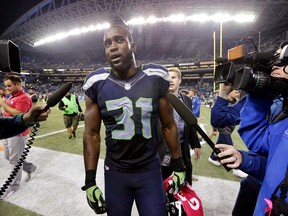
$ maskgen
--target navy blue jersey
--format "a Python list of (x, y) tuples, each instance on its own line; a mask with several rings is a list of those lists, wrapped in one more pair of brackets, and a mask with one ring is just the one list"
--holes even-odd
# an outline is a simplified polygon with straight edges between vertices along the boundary
[(93, 102), (97, 104), (100, 110), (102, 119), (106, 128), (106, 162), (115, 167), (122, 170), (132, 170), (130, 171), (141, 170), (144, 166), (158, 157), (158, 143), (157, 130), (159, 99), (168, 91), (169, 85), (169, 76), (166, 69), (160, 65), (148, 64), (139, 66), (135, 75), (126, 80), (122, 80), (116, 77), (110, 68), (102, 68), (90, 73), (87, 77), (84, 86), (85, 93)]

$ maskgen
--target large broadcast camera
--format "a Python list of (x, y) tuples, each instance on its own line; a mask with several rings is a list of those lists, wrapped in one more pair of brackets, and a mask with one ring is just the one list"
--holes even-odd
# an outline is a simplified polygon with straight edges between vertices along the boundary
[(11, 41), (9, 40), (0, 40), (0, 72), (6, 72), (19, 73), (21, 72), (20, 61), (20, 57), (19, 50), (18, 46)]
[[(243, 90), (246, 92), (253, 92), (262, 93), (274, 96), (282, 95), (288, 97), (288, 80), (284, 78), (277, 78), (270, 76), (271, 72), (273, 66), (285, 66), (284, 71), (288, 72), (288, 67), (286, 68), (288, 64), (288, 46), (286, 41), (280, 45), (280, 49), (276, 50), (274, 49), (270, 51), (259, 53), (256, 45), (254, 42), (252, 37), (246, 37), (241, 39), (235, 47), (228, 50), (228, 58), (217, 58), (216, 61), (217, 64), (214, 77), (215, 83), (230, 83), (233, 85), (233, 89), (238, 90)], [(252, 46), (252, 51), (250, 51)]]

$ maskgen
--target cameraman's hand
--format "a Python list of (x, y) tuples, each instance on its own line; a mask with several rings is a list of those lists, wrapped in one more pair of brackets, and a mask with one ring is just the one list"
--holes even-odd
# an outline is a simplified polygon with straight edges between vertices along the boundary
[(228, 100), (228, 97), (229, 93), (233, 90), (232, 83), (227, 84), (225, 83), (221, 83), (220, 86), (219, 97), (221, 97), (227, 100)]
[(107, 212), (107, 205), (104, 198), (103, 194), (99, 188), (95, 185), (92, 186), (86, 189), (86, 195), (87, 201), (89, 205), (94, 211), (97, 214), (102, 214)]
[(217, 156), (219, 157), (221, 165), (222, 164), (226, 164), (227, 167), (232, 168), (238, 168), (242, 162), (243, 161), (242, 156), (242, 154), (234, 147), (230, 145), (224, 144), (217, 144), (216, 143), (215, 148), (222, 150), (221, 151)]

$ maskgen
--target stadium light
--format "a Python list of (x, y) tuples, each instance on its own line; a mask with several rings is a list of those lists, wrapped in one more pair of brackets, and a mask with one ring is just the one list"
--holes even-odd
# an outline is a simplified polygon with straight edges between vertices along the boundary
[(199, 22), (206, 22), (210, 20), (208, 19), (210, 19), (208, 15), (204, 13), (200, 14), (197, 14), (189, 16), (186, 17), (187, 22), (188, 21)]
[[(221, 23), (226, 22), (232, 21), (237, 22), (253, 22), (255, 19), (255, 15), (248, 13), (241, 13), (233, 15), (226, 13), (218, 13), (210, 15), (203, 13), (190, 15), (178, 14), (172, 15), (165, 17), (159, 17), (151, 16), (147, 18), (141, 17), (131, 19), (125, 22), (128, 26), (139, 25), (144, 25), (149, 24), (169, 22), (174, 23), (185, 23), (190, 21), (195, 22), (203, 22), (212, 21)], [(96, 31), (100, 31), (109, 28), (110, 24), (108, 23), (102, 23), (104, 24), (91, 25), (73, 29), (68, 31), (58, 33), (39, 40), (34, 43), (34, 46), (39, 46), (44, 44), (49, 43), (66, 38), (72, 36), (81, 34)]]
[(205, 22), (210, 21), (219, 22), (227, 22), (231, 21), (242, 22), (253, 22), (255, 19), (255, 15), (254, 15), (250, 13), (242, 13), (234, 15), (233, 15), (226, 13), (218, 13), (210, 15), (203, 13), (198, 13), (200, 14), (195, 14), (186, 16), (183, 14), (172, 15), (167, 17), (159, 18), (153, 16), (146, 19), (142, 17), (138, 18), (133, 18), (126, 22), (127, 25), (144, 25), (148, 23), (152, 23), (151, 21), (153, 18), (153, 23), (160, 22), (173, 22), (171, 23), (179, 22), (183, 22), (183, 23), (188, 21), (197, 22)]
[(78, 35), (81, 34), (95, 31), (100, 30), (98, 31), (109, 28), (110, 24), (108, 23), (103, 23), (101, 24), (85, 26), (81, 28), (76, 28), (71, 30), (67, 32), (61, 32), (54, 35), (49, 36), (43, 39), (41, 39), (37, 41), (34, 43), (34, 47), (59, 40), (61, 40), (70, 36)]
[(176, 15), (172, 15), (168, 17), (166, 17), (162, 20), (165, 22), (173, 22), (171, 23), (180, 22), (185, 22), (186, 18), (187, 17), (183, 14), (178, 14)]
[(234, 17), (229, 14), (225, 13), (217, 13), (211, 16), (211, 20), (215, 21), (216, 22), (223, 22), (221, 23), (231, 21), (233, 18)]

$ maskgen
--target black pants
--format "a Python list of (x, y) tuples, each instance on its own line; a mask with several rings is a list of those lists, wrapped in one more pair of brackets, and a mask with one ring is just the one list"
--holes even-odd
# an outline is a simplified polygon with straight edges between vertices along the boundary
[(261, 185), (261, 182), (255, 178), (250, 176), (248, 176), (242, 180), (240, 184), (240, 187), (238, 195), (232, 212), (232, 216), (252, 216), (254, 211), (258, 196)]

